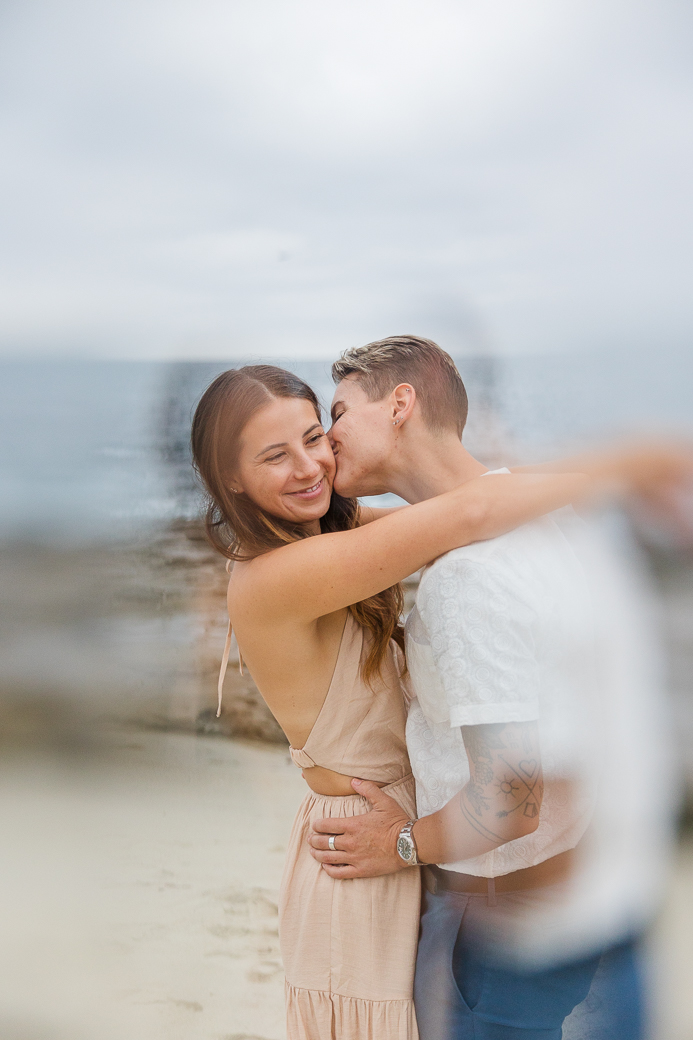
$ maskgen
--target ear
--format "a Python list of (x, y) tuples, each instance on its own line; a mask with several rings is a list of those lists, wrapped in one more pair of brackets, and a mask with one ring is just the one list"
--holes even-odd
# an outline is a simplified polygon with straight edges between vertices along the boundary
[(414, 388), (411, 384), (403, 383), (395, 387), (390, 396), (390, 404), (392, 412), (392, 419), (393, 425), (398, 426), (405, 422), (412, 415), (416, 400), (416, 392)]

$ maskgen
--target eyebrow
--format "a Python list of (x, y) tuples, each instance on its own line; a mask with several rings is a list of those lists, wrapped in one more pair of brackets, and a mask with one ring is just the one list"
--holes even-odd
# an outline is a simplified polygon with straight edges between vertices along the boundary
[[(258, 458), (271, 450), (287, 446), (288, 442), (282, 442), (268, 445), (254, 457)], [(310, 428), (306, 430), (302, 436), (305, 438), (307, 436), (314, 430), (321, 427), (321, 423), (317, 422), (310, 427)]]

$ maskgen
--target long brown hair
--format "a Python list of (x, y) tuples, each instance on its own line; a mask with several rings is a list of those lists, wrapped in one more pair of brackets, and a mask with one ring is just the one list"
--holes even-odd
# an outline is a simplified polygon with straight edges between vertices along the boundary
[[(255, 412), (275, 398), (300, 398), (311, 402), (318, 420), (322, 421), (319, 402), (313, 390), (299, 377), (281, 368), (267, 365), (255, 365), (226, 371), (217, 377), (204, 392), (197, 406), (193, 420), (191, 436), (193, 465), (206, 493), (206, 532), (211, 543), (222, 555), (232, 560), (251, 560), (276, 548), (309, 536), (303, 526), (269, 514), (254, 503), (246, 494), (231, 492), (230, 485), (242, 431)], [(373, 637), (362, 668), (364, 680), (369, 681), (380, 671), (391, 637), (403, 648), (403, 633), (400, 621), (403, 605), (402, 587), (399, 583), (365, 600), (348, 607), (359, 624), (370, 631)], [(328, 511), (320, 520), (321, 533), (351, 530), (358, 526), (359, 508), (357, 500), (342, 497), (333, 491)]]

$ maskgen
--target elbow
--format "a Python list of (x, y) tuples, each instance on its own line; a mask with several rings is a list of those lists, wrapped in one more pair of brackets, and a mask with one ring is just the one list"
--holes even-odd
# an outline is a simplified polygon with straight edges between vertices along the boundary
[(531, 819), (527, 819), (523, 817), (520, 823), (520, 832), (517, 837), (525, 837), (533, 833), (538, 829), (540, 821), (540, 816), (538, 812), (535, 817)]
[(508, 840), (513, 840), (529, 836), (535, 832), (539, 827), (541, 816), (541, 801), (526, 803), (525, 812), (512, 821), (511, 827), (512, 835)]
[(539, 825), (540, 818), (538, 814), (534, 819), (522, 817), (512, 823), (508, 820), (508, 824), (503, 833), (504, 844), (529, 836), (536, 831)]

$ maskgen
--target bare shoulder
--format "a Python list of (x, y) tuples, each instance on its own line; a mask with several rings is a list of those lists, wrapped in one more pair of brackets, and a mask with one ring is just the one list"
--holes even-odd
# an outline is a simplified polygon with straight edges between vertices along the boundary
[(276, 649), (280, 648), (282, 654), (294, 652), (300, 656), (315, 640), (315, 635), (321, 628), (320, 621), (306, 621), (289, 610), (277, 611), (274, 599), (274, 576), (276, 569), (273, 565), (272, 556), (283, 551), (279, 549), (250, 561), (238, 562), (233, 567), (227, 591), (227, 602), (229, 617), (237, 637), (250, 658), (254, 647), (265, 662), (274, 656)]
[(262, 555), (252, 560), (235, 562), (232, 568), (227, 593), (227, 605), (232, 622), (243, 617), (253, 618), (259, 615), (260, 619), (266, 616), (265, 605), (272, 594), (273, 557), (280, 549)]
[(507, 591), (508, 581), (512, 583), (513, 571), (503, 560), (508, 554), (516, 556), (511, 538), (510, 544), (503, 540), (508, 537), (504, 535), (497, 538), (475, 543), (455, 549), (438, 557), (424, 569), (417, 592), (416, 601), (420, 614), (429, 622), (434, 614), (438, 616), (450, 611), (455, 615), (464, 603), (471, 604), (478, 601), (487, 601), (492, 592)]
[(236, 562), (231, 573), (227, 593), (228, 614), (240, 648), (254, 678), (264, 693), (267, 685), (274, 686), (274, 673), (278, 669), (280, 674), (287, 654), (300, 657), (305, 653), (305, 644), (310, 641), (310, 626), (296, 622), (291, 616), (277, 616), (276, 612), (268, 609), (268, 600), (271, 595), (271, 582), (268, 578), (267, 560), (271, 553), (251, 561)]

